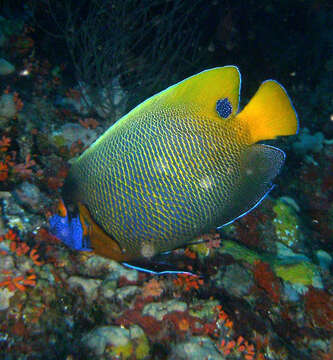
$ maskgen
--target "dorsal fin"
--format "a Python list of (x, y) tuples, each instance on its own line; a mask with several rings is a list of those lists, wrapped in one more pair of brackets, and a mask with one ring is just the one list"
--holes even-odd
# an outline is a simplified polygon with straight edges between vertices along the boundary
[(298, 127), (297, 115), (289, 98), (284, 88), (277, 82), (273, 80), (268, 80), (263, 82), (251, 100), (237, 116), (240, 121), (246, 123), (250, 132), (251, 143), (255, 143), (262, 140), (267, 140), (276, 138), (277, 136), (288, 135), (293, 135), (297, 133)]
[(207, 117), (220, 119), (219, 115), (216, 109), (218, 100), (227, 99), (231, 106), (231, 110), (226, 118), (237, 113), (239, 101), (240, 81), (240, 74), (237, 67), (233, 66), (226, 66), (206, 70), (190, 77), (176, 84), (171, 86), (146, 100), (131, 111), (126, 117), (136, 115), (140, 112), (149, 111), (149, 107), (155, 108), (158, 107), (183, 105), (188, 106), (196, 105), (202, 115)]

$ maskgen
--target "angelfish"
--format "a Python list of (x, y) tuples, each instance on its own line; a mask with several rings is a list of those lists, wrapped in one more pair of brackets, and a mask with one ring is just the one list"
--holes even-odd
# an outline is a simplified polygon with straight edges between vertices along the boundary
[[(71, 248), (78, 250), (92, 250), (97, 254), (122, 262), (151, 258), (156, 254), (184, 246), (193, 239), (210, 230), (228, 224), (244, 215), (257, 206), (272, 188), (272, 182), (279, 172), (284, 162), (285, 154), (278, 148), (257, 143), (275, 137), (297, 134), (298, 122), (295, 110), (284, 88), (274, 80), (265, 80), (242, 111), (238, 111), (241, 79), (238, 68), (234, 66), (224, 66), (203, 71), (180, 82), (149, 98), (120, 119), (89, 147), (73, 164), (63, 187), (62, 196), (64, 200), (63, 211), (50, 217), (50, 231)], [(69, 214), (66, 210), (70, 203), (74, 208)]]

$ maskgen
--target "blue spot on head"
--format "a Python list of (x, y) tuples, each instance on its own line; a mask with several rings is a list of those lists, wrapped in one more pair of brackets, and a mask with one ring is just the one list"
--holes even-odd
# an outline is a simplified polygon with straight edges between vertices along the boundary
[(219, 99), (216, 103), (216, 110), (219, 115), (223, 118), (227, 118), (232, 112), (232, 106), (228, 98), (222, 98), (224, 99)]

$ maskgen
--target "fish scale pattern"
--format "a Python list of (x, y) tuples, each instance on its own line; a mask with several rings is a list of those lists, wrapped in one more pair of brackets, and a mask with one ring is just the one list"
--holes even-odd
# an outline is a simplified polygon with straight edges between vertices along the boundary
[[(70, 171), (71, 182), (75, 183), (76, 198), (82, 199), (94, 220), (129, 253), (137, 255), (144, 247), (150, 247), (153, 254), (180, 246), (191, 240), (199, 232), (203, 232), (220, 225), (229, 220), (223, 205), (230, 206), (230, 198), (240, 182), (239, 166), (241, 154), (246, 148), (247, 132), (238, 125), (229, 126), (232, 119), (216, 121), (199, 115), (198, 109), (191, 111), (181, 107), (166, 108), (134, 117), (129, 114), (112, 127), (75, 162)], [(237, 136), (240, 141), (233, 141)]]

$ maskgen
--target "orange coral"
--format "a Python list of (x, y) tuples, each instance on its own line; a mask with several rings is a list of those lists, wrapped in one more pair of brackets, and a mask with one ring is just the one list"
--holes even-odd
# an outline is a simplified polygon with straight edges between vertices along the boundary
[(206, 243), (206, 247), (209, 249), (219, 248), (221, 244), (221, 238), (219, 233), (209, 233), (203, 235), (202, 238)]
[(30, 249), (30, 248), (26, 243), (20, 242), (20, 243), (16, 241), (12, 241), (10, 245), (10, 250), (15, 253), (19, 256), (25, 255)]
[(184, 331), (184, 332), (189, 330), (190, 326), (190, 325), (189, 321), (185, 318), (183, 318), (178, 322), (178, 326), (179, 330)]
[(32, 174), (32, 170), (31, 167), (35, 165), (37, 165), (36, 164), (35, 160), (31, 159), (31, 155), (29, 154), (28, 153), (26, 157), (24, 163), (17, 164), (13, 166), (13, 170), (14, 172), (19, 174), (24, 177), (27, 177), (31, 175)]
[(195, 260), (197, 256), (195, 252), (190, 250), (189, 248), (186, 248), (184, 252), (187, 257), (194, 260), (194, 258)]
[(25, 277), (21, 275), (13, 278), (12, 276), (7, 276), (7, 277), (4, 281), (0, 282), (0, 287), (7, 287), (8, 290), (12, 292), (16, 290), (17, 289), (22, 292), (26, 291), (28, 285), (29, 286), (35, 286), (36, 284), (36, 276), (33, 272), (32, 274), (27, 276), (27, 278), (23, 278)]
[[(14, 291), (17, 289), (21, 291), (25, 291), (27, 286), (36, 286), (36, 276), (33, 269), (29, 269), (27, 278), (21, 275), (15, 277), (11, 276), (12, 272), (13, 271), (3, 270), (1, 274), (8, 275), (0, 284), (0, 287), (7, 287), (10, 291)], [(23, 256), (29, 252), (30, 248), (26, 243), (20, 241), (20, 239), (16, 233), (11, 229), (4, 235), (0, 236), (0, 242), (5, 240), (10, 241), (9, 247), (12, 252), (18, 256)], [(39, 266), (43, 264), (39, 259), (39, 254), (37, 254), (37, 249), (33, 248), (30, 252), (29, 257), (33, 261), (35, 265)], [(0, 254), (5, 256), (8, 252), (4, 251)]]
[(178, 274), (177, 278), (173, 280), (174, 284), (175, 285), (184, 288), (185, 291), (190, 291), (188, 290), (194, 289), (198, 290), (201, 285), (203, 285), (204, 281), (198, 277), (194, 275), (182, 274)]
[(244, 355), (244, 359), (247, 360), (253, 360), (255, 355), (254, 346), (246, 341), (244, 339), (242, 336), (239, 336), (236, 341), (234, 340), (229, 341), (224, 339), (222, 340), (220, 344), (218, 344), (218, 349), (226, 356), (230, 354), (232, 352), (238, 353), (242, 353)]
[(99, 127), (99, 122), (95, 119), (91, 117), (83, 119), (80, 118), (79, 121), (79, 123), (84, 127), (88, 129), (88, 128), (95, 129), (98, 125)]
[(43, 262), (42, 262), (38, 260), (39, 258), (39, 254), (37, 253), (37, 249), (34, 248), (30, 253), (30, 257), (33, 261), (35, 265), (39, 266), (43, 265)]
[(6, 162), (2, 161), (0, 161), (0, 181), (4, 181), (7, 180), (8, 176), (8, 166)]
[(153, 278), (145, 284), (143, 288), (143, 295), (145, 298), (150, 296), (157, 297), (161, 295), (163, 291), (163, 287), (161, 286), (161, 282), (158, 281), (154, 278)]
[(11, 143), (11, 138), (4, 136), (3, 135), (0, 141), (0, 151), (2, 152), (6, 152), (8, 149)]
[(7, 240), (14, 241), (18, 240), (18, 237), (16, 233), (11, 229), (9, 229), (7, 233), (4, 235), (0, 236), (0, 242), (4, 240)]

